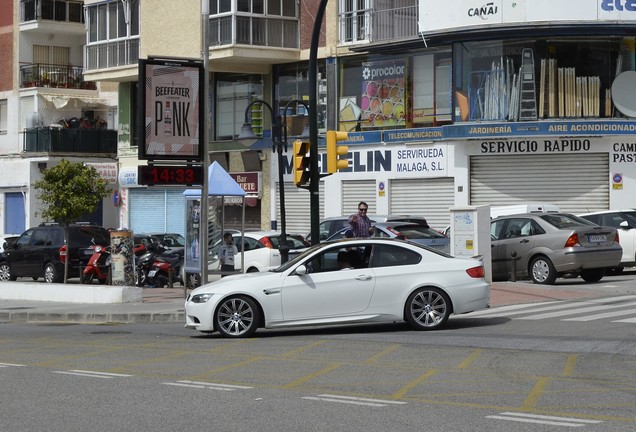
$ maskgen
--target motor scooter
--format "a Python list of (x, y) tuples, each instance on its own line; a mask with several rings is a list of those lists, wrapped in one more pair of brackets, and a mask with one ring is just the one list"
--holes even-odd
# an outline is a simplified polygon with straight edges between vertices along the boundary
[(101, 285), (107, 283), (111, 264), (111, 255), (108, 247), (93, 244), (91, 248), (93, 252), (83, 271), (83, 282), (90, 285), (96, 278)]
[(147, 284), (158, 287), (172, 287), (174, 282), (179, 282), (183, 287), (185, 283), (182, 278), (181, 271), (183, 264), (183, 255), (179, 253), (167, 250), (159, 255), (155, 256), (152, 266), (147, 275)]

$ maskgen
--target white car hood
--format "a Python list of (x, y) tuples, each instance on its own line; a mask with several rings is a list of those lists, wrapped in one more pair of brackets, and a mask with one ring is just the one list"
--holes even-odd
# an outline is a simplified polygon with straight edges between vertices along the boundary
[(203, 293), (224, 293), (230, 291), (249, 291), (252, 289), (261, 289), (269, 284), (269, 280), (283, 278), (283, 273), (264, 271), (266, 272), (240, 273), (224, 277), (218, 280), (201, 286), (195, 289), (191, 292), (191, 296)]

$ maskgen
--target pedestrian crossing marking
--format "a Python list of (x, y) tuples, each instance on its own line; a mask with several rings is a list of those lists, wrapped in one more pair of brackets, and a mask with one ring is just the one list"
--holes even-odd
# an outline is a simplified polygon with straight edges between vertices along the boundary
[[(541, 303), (519, 304), (506, 306), (473, 312), (465, 315), (466, 318), (495, 318), (502, 317), (523, 320), (539, 320), (551, 318), (565, 317), (578, 314), (583, 316), (577, 317), (565, 318), (561, 321), (584, 322), (623, 316), (632, 314), (636, 315), (636, 295), (626, 295), (614, 297), (592, 299), (581, 301), (557, 301)], [(617, 320), (613, 322), (636, 323), (636, 317)], [(609, 310), (618, 308), (622, 310)]]

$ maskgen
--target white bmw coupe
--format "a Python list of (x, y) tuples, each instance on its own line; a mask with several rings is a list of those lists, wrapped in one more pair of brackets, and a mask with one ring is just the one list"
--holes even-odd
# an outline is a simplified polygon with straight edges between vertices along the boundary
[(430, 248), (402, 240), (366, 238), (329, 242), (314, 246), (287, 263), (271, 271), (266, 272), (232, 275), (192, 290), (185, 302), (186, 327), (205, 333), (217, 331), (224, 337), (251, 337), (258, 328), (273, 328), (296, 326), (405, 321), (416, 330), (429, 330), (441, 328), (452, 314), (461, 314), (489, 307), (490, 284), (484, 279), (484, 268), (481, 260), (474, 258), (456, 258)]

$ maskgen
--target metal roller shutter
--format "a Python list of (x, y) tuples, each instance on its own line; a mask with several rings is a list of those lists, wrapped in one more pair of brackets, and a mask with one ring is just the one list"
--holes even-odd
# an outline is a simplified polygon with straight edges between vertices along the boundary
[(153, 189), (131, 188), (129, 192), (130, 212), (130, 229), (135, 233), (170, 232), (184, 234), (185, 226), (185, 198), (183, 195), (183, 190), (172, 190)]
[(609, 208), (609, 155), (605, 153), (557, 155), (550, 154), (527, 156), (514, 155), (506, 156), (472, 156), (470, 160), (471, 170), (471, 204), (497, 206), (537, 202), (555, 204), (564, 212), (578, 213)]
[(454, 206), (454, 178), (433, 178), (431, 179), (399, 179), (391, 180), (390, 185), (389, 203), (391, 215), (419, 215), (425, 217), (431, 227), (438, 230), (444, 230), (450, 223), (450, 208)]
[[(289, 233), (294, 233), (306, 235), (311, 231), (310, 221), (310, 196), (309, 191), (303, 188), (299, 188), (291, 183), (285, 183), (286, 230)], [(324, 182), (320, 182), (319, 187), (319, 196), (320, 220), (324, 219)], [(278, 224), (278, 228), (280, 231), (280, 217), (279, 188), (278, 183), (276, 183), (276, 212)]]
[(342, 181), (342, 215), (347, 216), (357, 212), (357, 207), (360, 201), (365, 201), (368, 205), (368, 214), (370, 215), (377, 214), (376, 195), (376, 180), (354, 180), (350, 181)]

